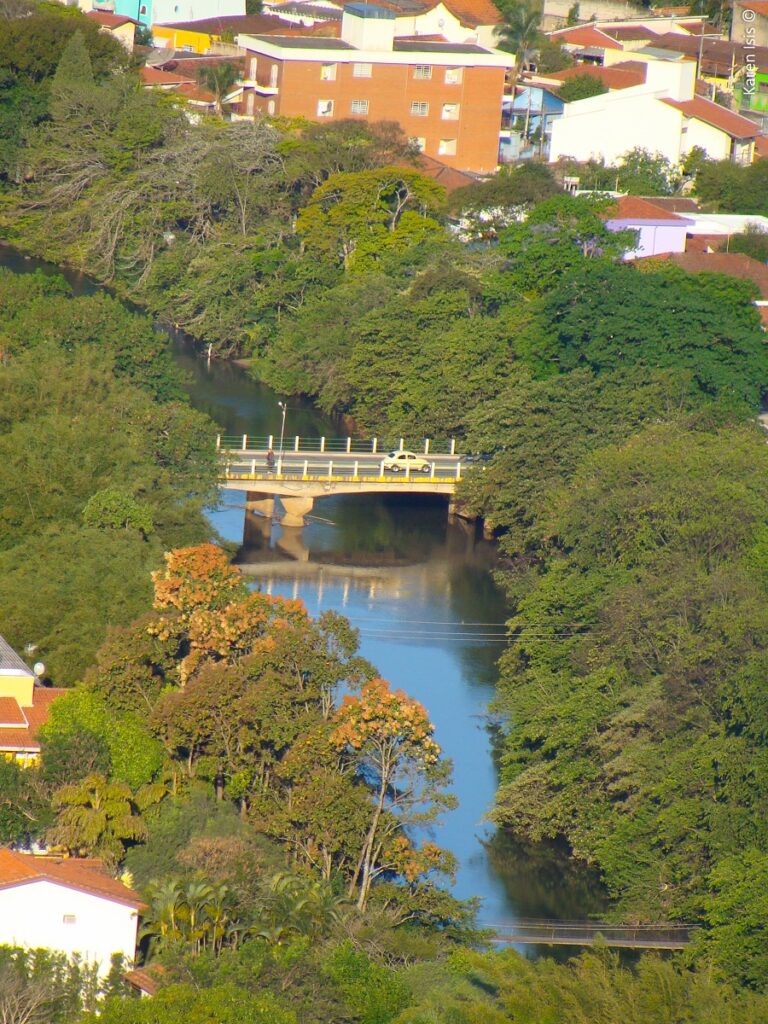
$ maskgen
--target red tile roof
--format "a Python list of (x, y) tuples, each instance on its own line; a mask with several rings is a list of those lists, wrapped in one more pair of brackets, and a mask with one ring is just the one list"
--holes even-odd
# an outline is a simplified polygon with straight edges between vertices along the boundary
[(609, 220), (666, 221), (677, 221), (684, 222), (685, 219), (663, 207), (655, 205), (652, 200), (644, 199), (640, 197), (627, 195), (621, 197), (605, 211), (605, 215)]
[(768, 136), (764, 135), (760, 135), (755, 140), (755, 152), (760, 158), (768, 157)]
[(21, 727), (26, 729), (27, 721), (16, 699), (12, 697), (0, 697), (0, 729), (4, 728)]
[(635, 41), (640, 40), (646, 40), (650, 41), (656, 37), (657, 33), (643, 26), (630, 26), (620, 25), (613, 27), (604, 24), (599, 30), (617, 40)]
[(155, 995), (159, 989), (163, 976), (166, 972), (162, 965), (152, 963), (147, 967), (139, 968), (126, 972), (123, 976), (125, 980), (137, 990), (150, 996)]
[(764, 17), (768, 17), (768, 0), (735, 0), (736, 6), (747, 8), (753, 11), (758, 15)]
[[(500, 10), (489, 0), (442, 0), (443, 6), (457, 18), (462, 25), (473, 28), (483, 25), (494, 25), (501, 24), (503, 20)], [(433, 7), (439, 5), (435, 3)]]
[(583, 47), (593, 47), (607, 49), (623, 50), (623, 46), (617, 41), (594, 27), (584, 25), (559, 30), (549, 33), (550, 37), (565, 45), (575, 45)]
[(432, 178), (445, 188), (448, 194), (462, 187), (475, 183), (475, 179), (463, 172), (451, 167), (436, 159), (425, 154), (420, 154), (416, 161), (419, 172), (424, 175)]
[[(33, 706), (21, 708), (15, 698), (0, 698), (0, 752), (9, 751), (39, 752), (40, 746), (37, 737), (39, 729), (48, 719), (52, 702), (69, 691), (65, 689), (40, 686), (34, 686), (32, 693)], [(15, 710), (11, 709), (10, 704), (14, 706)]]
[(754, 138), (761, 134), (759, 127), (752, 121), (713, 102), (699, 97), (690, 100), (682, 101), (664, 98), (662, 102), (679, 110), (687, 117), (702, 121), (722, 131), (735, 139), (743, 139)]
[(685, 251), (685, 253), (671, 253), (651, 258), (662, 258), (674, 263), (690, 273), (720, 273), (739, 278), (750, 280), (758, 286), (763, 300), (768, 300), (768, 265), (742, 253), (732, 253), (718, 252), (710, 253)]
[(44, 880), (142, 910), (146, 905), (138, 894), (105, 872), (100, 862), (73, 858), (58, 858), (25, 854), (2, 847), (0, 851), (0, 890)]
[(273, 32), (298, 29), (300, 27), (294, 23), (273, 15), (261, 14), (244, 14), (206, 18), (198, 21), (184, 22), (162, 23), (158, 27), (218, 36), (228, 33), (244, 33), (267, 34)]
[(140, 77), (143, 84), (149, 86), (158, 86), (173, 87), (180, 84), (194, 81), (188, 77), (189, 76), (145, 66), (140, 69)]
[(185, 82), (176, 87), (173, 91), (191, 101), (210, 105), (215, 104), (216, 98), (214, 94), (192, 82), (187, 83)]
[(89, 11), (85, 15), (101, 25), (110, 29), (118, 28), (127, 24), (138, 24), (135, 20), (127, 16), (119, 15), (104, 11)]
[(608, 89), (622, 89), (644, 84), (646, 78), (644, 65), (642, 70), (627, 69), (616, 65), (606, 67), (586, 64), (582, 64), (558, 72), (547, 74), (548, 78), (564, 82), (579, 76), (588, 76), (599, 80)]

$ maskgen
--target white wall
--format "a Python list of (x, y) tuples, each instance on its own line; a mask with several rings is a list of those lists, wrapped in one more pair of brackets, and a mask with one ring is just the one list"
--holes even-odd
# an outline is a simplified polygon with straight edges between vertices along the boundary
[(552, 137), (549, 162), (555, 162), (562, 157), (572, 157), (582, 162), (591, 158), (602, 159), (608, 164), (614, 164), (629, 150), (638, 147), (661, 153), (674, 163), (680, 161), (682, 113), (658, 101), (656, 95), (649, 94), (645, 85), (612, 92), (567, 104), (562, 117), (552, 122)]
[(151, 19), (153, 24), (161, 24), (200, 20), (214, 17), (245, 14), (245, 0), (152, 0), (151, 11)]
[(714, 127), (696, 119), (686, 120), (687, 129), (683, 137), (683, 152), (685, 153), (697, 146), (703, 148), (709, 157), (714, 160), (722, 160), (730, 157), (731, 139), (727, 134)]
[[(137, 912), (130, 907), (41, 879), (25, 884), (0, 890), (0, 944), (47, 948), (68, 954), (79, 953), (85, 961), (98, 963), (102, 975), (108, 973), (113, 953), (122, 953), (128, 963), (132, 963), (135, 955), (137, 931)], [(74, 923), (64, 924), (64, 915), (75, 915)]]
[(396, 17), (395, 37), (425, 35), (442, 35), (451, 43), (476, 43), (481, 46), (495, 48), (498, 42), (494, 30), (494, 26), (480, 26), (473, 28), (462, 25), (458, 18), (441, 4), (421, 14)]

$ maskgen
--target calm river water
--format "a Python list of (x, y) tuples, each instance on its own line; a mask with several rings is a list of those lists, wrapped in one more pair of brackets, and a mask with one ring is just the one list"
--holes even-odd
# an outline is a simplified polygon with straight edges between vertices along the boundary
[[(449, 523), (444, 500), (388, 496), (332, 497), (318, 500), (304, 530), (287, 530), (244, 512), (245, 494), (229, 491), (209, 516), (219, 535), (239, 545), (237, 560), (257, 585), (272, 593), (301, 597), (312, 614), (330, 608), (344, 613), (361, 632), (361, 651), (393, 685), (420, 699), (436, 726), (436, 738), (454, 764), (453, 788), (460, 803), (434, 831), (434, 839), (457, 855), (459, 865), (454, 891), (458, 897), (481, 897), (481, 923), (510, 923), (519, 917), (579, 919), (599, 911), (605, 900), (593, 875), (570, 862), (564, 851), (547, 846), (523, 847), (497, 835), (485, 819), (496, 785), (487, 707), (494, 694), (497, 660), (503, 648), (505, 602), (493, 579), (495, 546), (478, 538), (467, 524)], [(214, 361), (209, 366), (189, 345), (175, 341), (177, 363), (188, 373), (191, 404), (208, 413), (226, 434), (277, 435), (280, 425), (279, 396), (233, 365)], [(285, 435), (339, 437), (340, 429), (310, 405), (289, 399)], [(0, 265), (17, 272), (56, 269), (0, 247)], [(64, 273), (77, 292), (89, 292), (95, 287), (80, 275)]]

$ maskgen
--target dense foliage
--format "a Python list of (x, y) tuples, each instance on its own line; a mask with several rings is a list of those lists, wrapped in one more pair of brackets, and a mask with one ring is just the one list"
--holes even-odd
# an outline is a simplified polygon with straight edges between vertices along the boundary
[[(635, 235), (606, 229), (611, 205), (562, 195), (550, 170), (534, 164), (460, 191), (448, 205), (395, 126), (340, 122), (329, 126), (189, 120), (181, 103), (141, 89), (113, 49), (100, 50), (78, 13), (63, 10), (43, 16), (69, 28), (53, 48), (36, 17), (13, 20), (12, 45), (0, 47), (5, 100), (2, 226), (23, 247), (78, 265), (227, 353), (248, 353), (255, 373), (286, 392), (303, 392), (379, 434), (454, 434), (487, 458), (469, 474), (460, 499), (499, 530), (512, 613), (499, 690), (501, 787), (495, 816), (505, 829), (527, 838), (558, 837), (600, 868), (620, 916), (629, 920), (685, 919), (703, 926), (687, 955), (701, 973), (648, 956), (630, 970), (599, 951), (566, 966), (473, 950), (472, 911), (435, 886), (434, 873), (451, 874), (451, 857), (424, 838), (424, 829), (450, 802), (448, 775), (424, 708), (383, 681), (357, 654), (357, 634), (335, 614), (311, 621), (301, 604), (248, 592), (208, 535), (200, 513), (213, 479), (210, 425), (180, 402), (180, 384), (151, 325), (107, 297), (74, 298), (56, 279), (0, 277), (0, 465), (0, 614), (10, 642), (36, 645), (57, 681), (81, 683), (57, 705), (44, 735), (40, 770), (0, 766), (0, 834), (5, 842), (45, 836), (74, 855), (93, 853), (130, 870), (147, 898), (141, 955), (162, 968), (163, 990), (153, 1002), (111, 998), (99, 1019), (117, 1022), (208, 1020), (398, 1024), (548, 1023), (567, 1013), (576, 1022), (763, 1020), (766, 978), (767, 790), (764, 694), (766, 617), (766, 447), (752, 418), (768, 385), (768, 359), (751, 286), (720, 276), (621, 262)], [(634, 150), (615, 168), (581, 167), (582, 186), (668, 195), (679, 184), (678, 172), (659, 156)], [(701, 197), (743, 212), (761, 212), (763, 162), (744, 169), (696, 163)], [(538, 43), (532, 4), (509, 6), (502, 38), (526, 60)]]
[(0, 273), (0, 453), (4, 484), (0, 492), (0, 617), (7, 640), (21, 650), (30, 643), (58, 684), (72, 682), (86, 669), (110, 624), (125, 624), (149, 605), (148, 575), (167, 547), (204, 538), (210, 532), (200, 512), (215, 480), (211, 422), (184, 403), (181, 382), (160, 337), (147, 319), (128, 312), (119, 302), (106, 296), (74, 297), (60, 278), (6, 273)]

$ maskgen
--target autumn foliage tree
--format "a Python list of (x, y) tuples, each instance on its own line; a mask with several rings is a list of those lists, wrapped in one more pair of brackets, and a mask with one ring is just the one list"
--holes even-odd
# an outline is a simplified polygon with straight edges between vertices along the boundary
[(387, 870), (401, 874), (412, 881), (432, 868), (447, 867), (445, 855), (433, 844), (426, 844), (417, 852), (403, 832), (403, 824), (428, 824), (452, 800), (440, 789), (448, 781), (450, 768), (441, 758), (440, 748), (432, 737), (434, 729), (423, 706), (400, 690), (392, 691), (384, 679), (375, 679), (364, 686), (360, 695), (346, 695), (337, 715), (332, 741), (338, 749), (344, 750), (355, 771), (370, 782), (375, 794), (372, 811), (357, 865), (350, 880), (350, 895), (357, 891), (359, 909), (365, 909), (373, 880)]
[[(295, 867), (317, 871), (326, 883), (340, 875), (361, 909), (366, 907), (374, 880), (381, 877), (402, 878), (414, 885), (432, 870), (451, 870), (450, 857), (429, 841), (419, 846), (409, 832), (428, 825), (451, 802), (442, 789), (449, 776), (425, 709), (400, 691), (393, 691), (357, 653), (358, 634), (343, 617), (329, 611), (313, 621), (301, 602), (249, 591), (221, 548), (209, 544), (168, 552), (165, 567), (153, 575), (155, 614), (138, 621), (132, 630), (111, 634), (87, 683), (124, 710), (140, 711), (163, 743), (172, 776), (211, 783), (219, 800), (232, 800), (256, 830), (281, 842)], [(361, 693), (337, 702), (338, 690), (357, 691)]]

